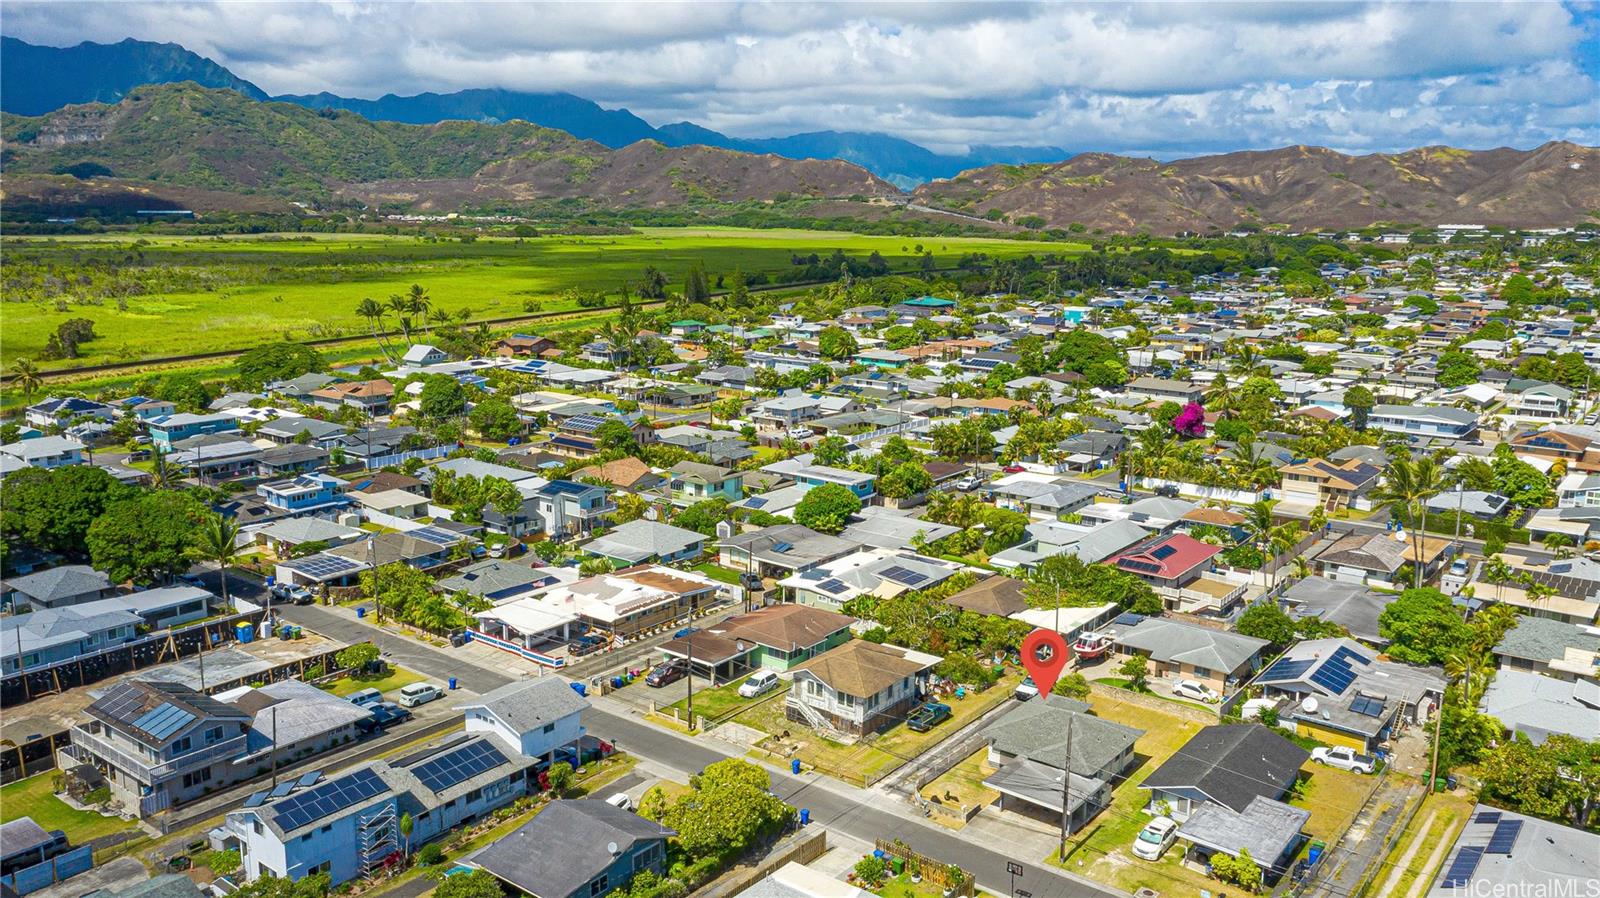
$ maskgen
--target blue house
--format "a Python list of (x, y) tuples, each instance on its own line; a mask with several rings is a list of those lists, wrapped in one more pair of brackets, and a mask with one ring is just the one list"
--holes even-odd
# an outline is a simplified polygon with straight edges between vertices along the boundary
[(291, 512), (312, 512), (330, 510), (348, 505), (352, 502), (345, 494), (346, 481), (326, 474), (311, 473), (300, 475), (288, 480), (276, 481), (258, 486), (257, 493), (271, 507)]
[(1460, 408), (1381, 404), (1375, 406), (1370, 413), (1369, 426), (1384, 431), (1413, 437), (1467, 440), (1475, 436), (1478, 429), (1478, 416), (1473, 412)]
[(195, 436), (239, 431), (239, 419), (230, 415), (220, 414), (203, 415), (188, 413), (180, 413), (149, 419), (146, 424), (152, 441), (163, 451), (171, 452), (174, 444)]
[(702, 501), (720, 498), (732, 503), (743, 499), (743, 479), (739, 472), (717, 466), (685, 461), (673, 466), (669, 471), (671, 478), (669, 487), (673, 503), (677, 505), (692, 505)]
[(538, 898), (600, 898), (627, 884), (639, 871), (663, 872), (667, 839), (678, 834), (674, 830), (597, 799), (554, 801), (532, 820), (471, 856), (469, 865), (488, 872), (517, 891)]

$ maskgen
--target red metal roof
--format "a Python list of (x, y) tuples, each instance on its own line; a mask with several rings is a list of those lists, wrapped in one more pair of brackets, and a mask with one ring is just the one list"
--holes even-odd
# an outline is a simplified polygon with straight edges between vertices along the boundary
[(1219, 547), (1183, 534), (1175, 534), (1139, 545), (1110, 559), (1110, 563), (1128, 572), (1165, 579), (1176, 579), (1205, 563), (1223, 550)]

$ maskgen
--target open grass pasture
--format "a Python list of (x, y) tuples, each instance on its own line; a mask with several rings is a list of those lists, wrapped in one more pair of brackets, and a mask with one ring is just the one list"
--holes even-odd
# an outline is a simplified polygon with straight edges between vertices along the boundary
[(80, 359), (46, 363), (48, 369), (246, 348), (283, 339), (360, 336), (369, 326), (354, 310), (364, 296), (382, 301), (419, 283), (427, 288), (435, 309), (456, 314), (467, 308), (475, 320), (525, 314), (532, 302), (543, 312), (576, 308), (560, 296), (574, 286), (613, 295), (654, 265), (678, 290), (691, 266), (702, 264), (712, 281), (735, 270), (772, 277), (792, 269), (792, 255), (829, 255), (835, 250), (863, 258), (876, 250), (898, 271), (918, 267), (917, 246), (933, 253), (939, 267), (953, 265), (963, 254), (981, 252), (998, 256), (1082, 252), (1083, 245), (974, 238), (886, 237), (824, 231), (656, 228), (624, 235), (430, 240), (414, 236), (352, 235), (269, 235), (226, 237), (133, 237), (125, 234), (67, 238), (7, 238), (0, 245), (6, 260), (1, 294), (0, 362), (37, 357), (58, 325), (69, 318), (92, 318), (99, 338), (83, 346)]

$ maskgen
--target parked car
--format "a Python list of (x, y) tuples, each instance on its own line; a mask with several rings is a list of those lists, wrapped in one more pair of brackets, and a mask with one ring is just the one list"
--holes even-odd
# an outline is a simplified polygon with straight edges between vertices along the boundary
[(1014, 690), (1014, 697), (1020, 701), (1026, 701), (1039, 695), (1039, 689), (1030, 676), (1025, 678)]
[(1180, 492), (1178, 486), (1171, 484), (1162, 484), (1155, 487), (1154, 492), (1157, 496), (1173, 499), (1180, 498)]
[(685, 638), (695, 633), (700, 632), (701, 628), (691, 626), (677, 630), (674, 634), (674, 638)]
[(739, 687), (738, 694), (745, 698), (754, 698), (778, 687), (780, 682), (777, 674), (770, 670), (761, 669), (755, 672)]
[(405, 721), (412, 717), (412, 712), (393, 702), (383, 701), (368, 707), (372, 715), (367, 723), (367, 728), (386, 728)]
[(1012, 464), (1004, 467), (1003, 472), (1010, 474), (1021, 473), (1025, 471), (1026, 469), (1022, 464)]
[(816, 433), (812, 429), (801, 427), (794, 427), (787, 430), (786, 435), (791, 438), (799, 440), (807, 440), (815, 437)]
[(382, 693), (374, 688), (365, 688), (351, 694), (346, 699), (359, 707), (366, 707), (375, 705), (383, 701)]
[(949, 705), (938, 702), (927, 702), (911, 713), (907, 720), (908, 728), (915, 732), (925, 732), (931, 729), (951, 716), (952, 710)]
[(443, 697), (445, 693), (439, 686), (429, 683), (413, 683), (401, 688), (398, 701), (401, 706), (411, 708)]
[(964, 492), (969, 492), (977, 489), (983, 484), (983, 480), (976, 476), (970, 475), (960, 478), (955, 485), (957, 490)]
[(632, 810), (633, 804), (631, 799), (625, 792), (620, 792), (612, 795), (605, 799), (606, 803), (618, 809), (627, 811)]
[(1208, 685), (1190, 679), (1180, 679), (1173, 687), (1173, 692), (1176, 697), (1191, 699), (1208, 704), (1220, 702), (1221, 698), (1219, 694)]
[(688, 672), (687, 662), (682, 659), (676, 659), (654, 667), (645, 678), (646, 685), (653, 688), (663, 687), (684, 678)]
[(1139, 858), (1154, 861), (1160, 859), (1164, 853), (1175, 841), (1178, 825), (1171, 817), (1159, 816), (1146, 825), (1137, 835), (1132, 846), (1132, 853)]
[(1318, 747), (1312, 751), (1312, 760), (1325, 765), (1366, 774), (1372, 774), (1376, 768), (1376, 759), (1372, 756), (1359, 753), (1352, 748), (1339, 746), (1341, 747)]
[(308, 588), (296, 586), (290, 589), (283, 599), (293, 605), (312, 605), (315, 601), (315, 596)]

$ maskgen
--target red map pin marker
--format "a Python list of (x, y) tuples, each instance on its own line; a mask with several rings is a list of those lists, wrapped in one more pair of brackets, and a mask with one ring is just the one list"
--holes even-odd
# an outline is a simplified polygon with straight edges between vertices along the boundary
[(1049, 695), (1070, 657), (1068, 647), (1060, 634), (1052, 629), (1038, 627), (1023, 639), (1021, 651), (1022, 662), (1041, 695)]

